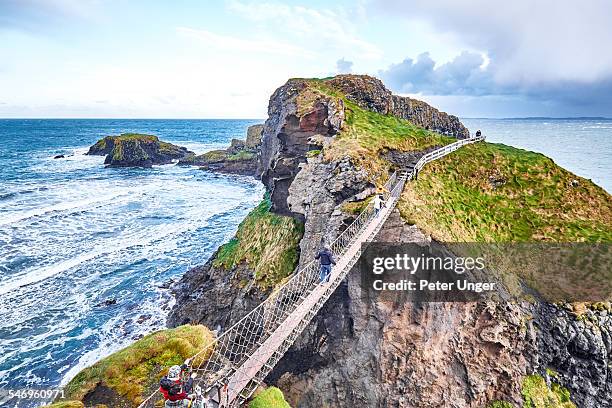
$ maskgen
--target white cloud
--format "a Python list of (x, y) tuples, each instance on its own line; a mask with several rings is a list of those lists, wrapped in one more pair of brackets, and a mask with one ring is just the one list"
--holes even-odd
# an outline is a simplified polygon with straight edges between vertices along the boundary
[(254, 40), (219, 34), (207, 30), (182, 27), (178, 27), (177, 32), (182, 35), (199, 40), (205, 45), (223, 50), (260, 53), (266, 53), (293, 56), (311, 57), (315, 54), (305, 49), (285, 42), (268, 39), (264, 39)]
[(334, 9), (318, 9), (302, 6), (292, 6), (281, 3), (259, 2), (242, 2), (235, 0), (228, 3), (230, 9), (245, 18), (258, 24), (267, 25), (283, 32), (285, 36), (290, 37), (295, 41), (309, 44), (320, 50), (330, 50), (337, 52), (349, 53), (368, 59), (379, 59), (382, 55), (382, 51), (375, 45), (359, 37), (356, 32), (357, 28), (354, 19), (363, 15), (362, 4), (358, 2), (354, 11), (340, 8)]
[(343, 58), (340, 58), (336, 63), (336, 69), (337, 73), (342, 74), (351, 73), (352, 71), (353, 62), (352, 61), (348, 61)]
[(454, 0), (413, 0), (409, 2), (397, 0), (376, 0), (374, 4), (394, 15), (402, 15), (410, 21), (427, 21), (437, 32), (450, 33), (458, 38), (468, 47), (473, 47), (486, 53), (494, 64), (495, 80), (501, 83), (522, 83), (526, 84), (561, 81), (598, 81), (612, 76), (612, 54), (609, 50), (612, 39), (612, 25), (609, 20), (612, 15), (612, 2), (605, 0), (576, 1), (572, 0), (518, 0), (497, 4), (488, 0), (473, 0), (468, 3)]
[(465, 47), (479, 52), (464, 52), (453, 60), (437, 64), (426, 54), (419, 55), (416, 59), (408, 58), (380, 72), (391, 87), (400, 92), (418, 92), (428, 95), (501, 96), (542, 104), (555, 107), (560, 115), (612, 115), (612, 54), (609, 50), (612, 39), (612, 25), (608, 22), (612, 13), (612, 2), (605, 0), (578, 1), (564, 0), (518, 0), (497, 5), (488, 0), (473, 0), (468, 4), (451, 0), (413, 0), (409, 2), (388, 0), (376, 0), (375, 5), (394, 15), (403, 16), (410, 24), (424, 21), (440, 33), (453, 36)]

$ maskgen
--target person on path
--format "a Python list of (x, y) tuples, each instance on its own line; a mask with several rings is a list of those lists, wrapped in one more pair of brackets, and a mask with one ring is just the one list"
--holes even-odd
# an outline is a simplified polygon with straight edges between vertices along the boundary
[[(160, 386), (159, 390), (163, 396), (165, 401), (164, 408), (183, 407), (189, 407), (194, 395), (189, 395), (193, 387), (193, 381), (196, 375), (194, 374), (189, 376), (188, 371), (190, 361), (188, 358), (182, 366), (175, 365), (170, 368), (167, 375), (160, 380)], [(185, 375), (190, 377), (185, 381), (184, 379)]]
[(325, 283), (329, 282), (332, 266), (336, 264), (332, 253), (330, 249), (324, 244), (315, 257), (315, 258), (320, 261), (320, 266), (319, 279), (320, 283)]

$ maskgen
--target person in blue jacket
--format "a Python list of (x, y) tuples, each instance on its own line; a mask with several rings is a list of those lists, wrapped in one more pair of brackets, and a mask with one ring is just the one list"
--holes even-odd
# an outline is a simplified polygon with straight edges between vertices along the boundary
[(327, 246), (323, 245), (322, 247), (316, 255), (315, 258), (320, 261), (320, 270), (319, 277), (320, 283), (325, 283), (329, 282), (332, 266), (336, 264), (331, 251)]

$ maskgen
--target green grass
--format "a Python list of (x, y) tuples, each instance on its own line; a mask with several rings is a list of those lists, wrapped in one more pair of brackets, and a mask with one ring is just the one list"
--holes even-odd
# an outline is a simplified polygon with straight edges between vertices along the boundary
[(230, 161), (246, 161), (254, 159), (256, 156), (256, 154), (252, 152), (246, 151), (240, 151), (236, 153), (231, 155), (226, 158)]
[(152, 143), (158, 142), (160, 140), (156, 137), (158, 136), (142, 134), (134, 133), (124, 133), (119, 135), (113, 136), (107, 136), (97, 141), (92, 148), (100, 150), (104, 150), (108, 147), (108, 143), (112, 142), (112, 145), (119, 144), (126, 141), (144, 141)]
[[(598, 258), (607, 257), (606, 247), (584, 246), (573, 248), (583, 263), (588, 260), (591, 265), (571, 266), (571, 253), (559, 251), (553, 253), (543, 244), (547, 242), (612, 242), (612, 202), (608, 193), (588, 180), (578, 177), (556, 165), (551, 159), (543, 155), (499, 144), (478, 143), (463, 147), (450, 155), (426, 165), (419, 174), (418, 180), (407, 183), (398, 206), (403, 218), (441, 242), (520, 243), (539, 243), (539, 246), (501, 246), (481, 245), (477, 250), (472, 246), (466, 250), (476, 250), (478, 254), (463, 253), (460, 245), (455, 246), (457, 255), (484, 256), (489, 271), (497, 276), (509, 291), (520, 298), (530, 300), (524, 292), (521, 282), (526, 283), (550, 301), (607, 300), (612, 277), (607, 269), (598, 267)], [(578, 186), (572, 186), (572, 180), (578, 180)], [(548, 258), (553, 255), (559, 258)]]
[(494, 401), (486, 406), (488, 407), (486, 408), (513, 408), (512, 404), (509, 403), (505, 401)]
[(310, 158), (316, 157), (320, 155), (321, 154), (321, 150), (317, 149), (313, 149), (315, 150), (309, 150), (306, 154), (307, 157)]
[[(450, 242), (521, 242), (540, 241), (563, 242), (610, 242), (612, 238), (612, 200), (607, 192), (590, 181), (579, 177), (558, 166), (549, 158), (543, 155), (499, 144), (479, 143), (466, 146), (443, 158), (426, 165), (419, 175), (419, 181), (408, 183), (398, 207), (405, 218), (412, 220), (439, 240)], [(572, 180), (578, 180), (579, 186), (572, 187)]]
[(522, 385), (523, 408), (576, 408), (575, 404), (571, 403), (569, 390), (553, 382), (550, 388), (546, 385), (546, 381), (542, 376), (536, 375), (532, 375), (525, 378)]
[(357, 215), (361, 213), (375, 196), (376, 195), (372, 195), (363, 200), (344, 203), (341, 208), (343, 212), (350, 214)]
[(349, 157), (354, 164), (367, 170), (376, 184), (380, 184), (387, 177), (390, 164), (382, 158), (383, 153), (389, 150), (410, 151), (419, 151), (434, 146), (439, 146), (452, 143), (455, 139), (441, 135), (417, 126), (406, 120), (390, 115), (384, 115), (361, 108), (355, 103), (349, 100), (339, 91), (327, 85), (325, 79), (308, 79), (306, 88), (301, 91), (297, 99), (297, 114), (300, 116), (312, 110), (316, 102), (322, 99), (331, 99), (342, 100), (345, 107), (345, 120), (341, 131), (334, 139), (331, 144), (322, 150), (323, 156), (327, 162)]
[(228, 155), (224, 150), (214, 150), (202, 154), (197, 156), (191, 156), (188, 160), (200, 162), (202, 161), (207, 162), (216, 162), (226, 160)]
[(236, 153), (230, 155), (224, 150), (213, 150), (196, 156), (194, 155), (183, 159), (183, 163), (214, 163), (224, 161), (247, 161), (252, 160), (256, 158), (256, 154), (252, 152), (248, 151), (240, 151)]
[[(64, 390), (66, 399), (71, 401), (57, 401), (66, 404), (72, 401), (80, 401), (99, 384), (107, 386), (113, 390), (129, 404), (137, 405), (156, 388), (159, 380), (167, 371), (170, 366), (183, 363), (185, 359), (191, 357), (213, 340), (213, 335), (206, 327), (185, 325), (172, 329), (164, 330), (148, 335), (125, 348), (99, 361), (94, 365), (83, 370), (67, 384)], [(197, 360), (194, 364), (200, 364)]]
[(282, 393), (278, 388), (274, 387), (269, 387), (263, 391), (256, 396), (249, 404), (249, 408), (291, 408), (289, 404), (286, 402)]
[(59, 402), (48, 405), (44, 408), (85, 408), (84, 404), (82, 402), (78, 401), (67, 401), (63, 402)]
[(154, 142), (159, 141), (158, 137), (153, 135), (134, 133), (123, 133), (117, 136), (111, 136), (117, 141), (138, 140), (143, 141)]
[(299, 259), (299, 243), (304, 232), (303, 225), (292, 217), (278, 215), (270, 212), (271, 203), (268, 196), (253, 210), (246, 217), (239, 226), (235, 237), (221, 247), (214, 262), (214, 266), (231, 269), (242, 262), (246, 262), (250, 268), (255, 271), (255, 280), (261, 288), (268, 288), (274, 286), (294, 271)]

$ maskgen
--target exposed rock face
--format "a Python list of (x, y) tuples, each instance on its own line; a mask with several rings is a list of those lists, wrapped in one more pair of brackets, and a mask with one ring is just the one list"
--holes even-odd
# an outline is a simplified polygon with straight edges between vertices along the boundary
[(122, 134), (118, 136), (108, 136), (100, 140), (89, 149), (86, 155), (106, 155), (104, 163), (110, 167), (150, 167), (154, 165), (168, 164), (174, 161), (193, 154), (185, 148), (161, 141), (156, 136), (136, 134)]
[(566, 310), (546, 303), (539, 303), (534, 312), (534, 323), (538, 328), (539, 340), (536, 361), (536, 369), (542, 372), (547, 368), (552, 369), (557, 375), (561, 383), (571, 390), (574, 401), (578, 407), (587, 407), (592, 408), (610, 406), (612, 399), (612, 317), (607, 310), (588, 310), (582, 319), (576, 318)]
[(253, 149), (257, 149), (260, 147), (263, 133), (263, 124), (259, 124), (255, 125), (247, 127), (247, 134), (246, 138), (245, 143), (246, 148)]
[[(414, 303), (407, 301), (389, 303), (367, 298), (361, 290), (361, 278), (358, 270), (353, 270), (278, 364), (266, 380), (280, 387), (293, 407), (323, 406), (388, 407), (484, 407), (492, 401), (503, 400), (522, 407), (521, 382), (524, 377), (535, 372), (570, 389), (573, 402), (579, 407), (605, 407), (612, 395), (612, 381), (609, 374), (612, 323), (606, 313), (590, 313), (592, 324), (578, 320), (566, 311), (549, 304), (471, 303)], [(407, 226), (396, 211), (389, 219), (377, 237), (381, 242), (427, 242), (428, 238), (414, 226)], [(558, 378), (550, 378), (546, 369), (554, 370)]]
[[(176, 295), (176, 305), (168, 316), (167, 323), (169, 327), (176, 327), (186, 323), (202, 324), (212, 329), (220, 327), (229, 327), (265, 299), (266, 294), (261, 292), (254, 283), (254, 273), (244, 263), (239, 265), (232, 271), (228, 271), (222, 267), (218, 268), (212, 265), (217, 254), (214, 254), (207, 263), (189, 270), (173, 288)], [(250, 282), (243, 287), (240, 282)]]
[[(402, 302), (393, 304), (368, 299), (361, 290), (361, 278), (358, 270), (353, 270), (343, 285), (328, 302), (267, 379), (281, 387), (292, 406), (423, 407), (481, 407), (496, 399), (520, 402), (520, 380), (530, 365), (527, 359), (532, 349), (533, 329), (524, 329), (520, 307), (472, 303), (421, 303)], [(411, 242), (424, 243), (429, 240), (415, 226), (407, 226), (395, 211), (376, 239), (387, 242)]]
[(410, 121), (417, 125), (440, 133), (449, 134), (461, 139), (469, 137), (469, 131), (456, 116), (441, 112), (424, 102), (412, 98), (394, 95), (389, 91), (379, 79), (368, 76), (348, 75), (339, 75), (329, 81), (330, 85), (344, 92), (348, 98), (364, 108), (383, 114), (390, 114)]
[[(562, 385), (571, 389), (573, 401), (580, 407), (604, 407), (612, 399), (610, 367), (612, 321), (609, 317), (598, 315), (596, 327), (591, 328), (568, 313), (551, 305), (535, 304), (385, 302), (362, 295), (359, 272), (353, 270), (265, 380), (281, 388), (293, 407), (331, 406), (348, 407), (484, 407), (492, 401), (503, 400), (521, 406), (521, 384), (524, 377), (535, 372), (545, 375), (547, 367), (555, 370)], [(344, 203), (364, 198), (375, 190), (365, 172), (345, 158), (325, 162), (319, 157), (309, 157), (308, 152), (324, 145), (340, 131), (345, 119), (343, 106), (332, 98), (318, 99), (309, 110), (302, 111), (296, 99), (305, 88), (305, 80), (289, 80), (272, 95), (264, 128), (260, 162), (262, 179), (271, 195), (274, 211), (304, 220), (305, 231), (300, 244), (300, 267), (311, 260), (322, 239), (331, 240), (352, 221), (353, 216), (342, 211)], [(223, 271), (215, 269), (210, 260), (206, 265), (188, 272), (179, 285), (177, 305), (169, 320), (172, 326), (189, 321), (225, 327), (261, 302), (266, 297), (249, 286), (242, 288), (234, 282), (250, 276), (248, 270)], [(418, 124), (430, 124), (432, 129), (466, 137), (468, 132), (457, 119), (411, 99), (392, 96), (379, 81), (369, 77), (341, 76), (327, 81), (361, 106), (377, 112), (410, 118)], [(424, 243), (430, 240), (416, 227), (407, 225), (395, 211), (377, 237), (379, 241)], [(389, 151), (386, 158), (400, 167), (416, 159), (424, 152), (397, 153)]]
[(259, 177), (260, 173), (260, 161), (259, 161), (261, 142), (263, 129), (263, 125), (252, 125), (247, 130), (247, 135), (246, 140), (233, 139), (229, 148), (222, 150), (215, 150), (199, 155), (191, 155), (184, 158), (179, 161), (179, 165), (194, 165), (199, 166), (204, 170), (233, 174), (247, 175)]
[(331, 98), (318, 102), (311, 111), (298, 115), (296, 97), (306, 86), (304, 80), (289, 80), (284, 86), (277, 89), (271, 97), (268, 110), (269, 118), (265, 121), (261, 155), (262, 175), (262, 180), (270, 192), (274, 211), (279, 213), (300, 216), (304, 214), (290, 210), (287, 199), (289, 194), (288, 189), (294, 178), (300, 170), (300, 164), (306, 163), (306, 153), (318, 146), (311, 138), (316, 135), (322, 137), (332, 137), (340, 131), (344, 118), (344, 106)]
[(457, 117), (440, 111), (436, 109), (424, 102), (412, 98), (392, 95), (393, 107), (390, 113), (401, 118), (406, 119), (414, 123), (427, 129), (446, 134), (452, 135), (459, 139), (468, 138), (470, 137), (469, 131), (460, 121)]

